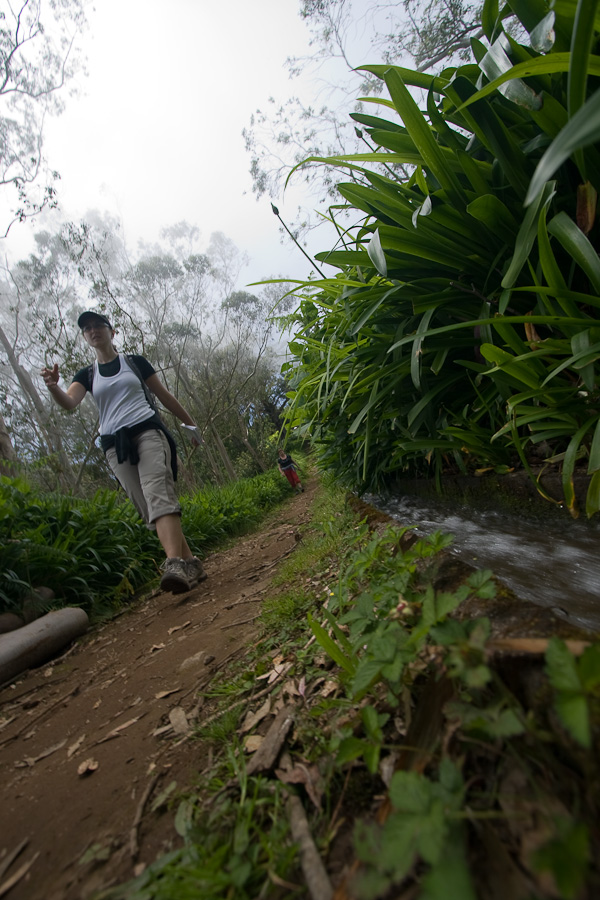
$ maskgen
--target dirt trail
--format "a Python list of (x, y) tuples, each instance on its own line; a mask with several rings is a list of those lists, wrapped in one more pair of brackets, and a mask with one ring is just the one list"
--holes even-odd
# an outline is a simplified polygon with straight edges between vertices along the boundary
[[(261, 601), (281, 561), (296, 548), (299, 526), (306, 522), (315, 487), (311, 487), (272, 514), (259, 532), (239, 540), (230, 549), (210, 555), (204, 563), (210, 578), (190, 593), (178, 596), (160, 593), (127, 609), (117, 619), (93, 629), (62, 657), (24, 675), (0, 689), (0, 765), (2, 773), (0, 812), (0, 896), (12, 878), (7, 900), (84, 900), (102, 887), (130, 879), (155, 858), (181, 843), (173, 827), (173, 814), (164, 807), (152, 810), (157, 798), (175, 781), (177, 792), (188, 787), (205, 765), (197, 742), (187, 740), (187, 728), (203, 718), (196, 694), (229, 659), (242, 652), (254, 635)], [(78, 774), (88, 761), (87, 774)]]

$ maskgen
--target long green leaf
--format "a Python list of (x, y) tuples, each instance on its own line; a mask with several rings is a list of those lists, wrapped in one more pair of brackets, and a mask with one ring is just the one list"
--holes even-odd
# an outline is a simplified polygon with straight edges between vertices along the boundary
[(478, 197), (467, 206), (467, 213), (486, 225), (492, 233), (499, 233), (503, 240), (510, 244), (514, 243), (515, 237), (519, 229), (518, 223), (509, 209), (498, 197), (492, 194), (486, 193)]
[[(525, 201), (526, 206), (532, 203), (544, 183), (548, 181), (567, 158), (577, 151), (597, 142), (600, 140), (600, 90), (597, 90), (592, 96), (578, 111), (553, 141), (539, 161), (528, 189)], [(598, 189), (600, 185), (594, 185)]]
[(566, 212), (562, 211), (555, 216), (548, 224), (548, 231), (558, 239), (562, 245), (587, 275), (596, 293), (600, 295), (600, 260), (596, 251), (588, 239), (581, 231), (573, 220), (568, 216)]
[(573, 117), (585, 102), (588, 74), (599, 74), (592, 69), (590, 55), (592, 44), (595, 40), (594, 27), (595, 16), (599, 0), (578, 0), (573, 27), (571, 50), (571, 63), (569, 69), (567, 89), (569, 117)]
[[(524, 316), (496, 316), (485, 319), (474, 319), (466, 321), (458, 321), (453, 324), (432, 329), (424, 336), (430, 337), (464, 329), (471, 329), (475, 327), (489, 324), (496, 325), (503, 322), (511, 325), (529, 323), (534, 325), (539, 324), (561, 328), (571, 325), (581, 326), (581, 318), (571, 317), (526, 315)], [(394, 342), (387, 351), (388, 353), (414, 340), (414, 335), (407, 335)]]
[(446, 164), (440, 148), (433, 136), (430, 128), (396, 69), (390, 69), (385, 75), (385, 80), (392, 99), (414, 143), (421, 155), (424, 165), (429, 168), (442, 187), (458, 206), (464, 205), (464, 196), (460, 183), (454, 174)]
[(589, 518), (600, 511), (600, 471), (596, 471), (591, 478), (586, 497), (586, 515)]
[(600, 419), (599, 417), (595, 430), (590, 449), (588, 465), (588, 474), (592, 474), (600, 469)]
[(563, 462), (562, 479), (563, 492), (566, 505), (572, 515), (577, 518), (576, 498), (574, 489), (573, 476), (575, 463), (578, 457), (578, 452), (582, 441), (584, 437), (596, 421), (596, 416), (587, 420), (577, 431), (571, 439), (568, 445)]
[(356, 661), (341, 649), (339, 645), (334, 641), (323, 627), (309, 614), (308, 619), (309, 625), (318, 643), (334, 661), (341, 668), (350, 675), (354, 675), (356, 668)]
[[(400, 67), (393, 67), (394, 70), (404, 83), (427, 90), (433, 90), (441, 93), (450, 79), (443, 76), (437, 76)], [(384, 80), (391, 67), (387, 65), (370, 65), (357, 67), (357, 71), (366, 71)]]
[(531, 204), (524, 217), (516, 239), (515, 249), (510, 266), (501, 283), (503, 288), (507, 289), (513, 287), (530, 253), (536, 238), (538, 230), (538, 220), (540, 215), (545, 214), (545, 210), (551, 201), (555, 193), (555, 182), (547, 182), (540, 187), (534, 203)]
[[(519, 194), (525, 191), (528, 179), (528, 172), (533, 166), (513, 136), (510, 130), (499, 117), (490, 103), (486, 99), (475, 102), (469, 109), (464, 109), (456, 118), (464, 120), (463, 125), (472, 131), (486, 148), (496, 157), (508, 181)], [(458, 76), (445, 90), (446, 95), (459, 107), (476, 92), (475, 87), (464, 77)]]
[[(511, 80), (570, 71), (572, 57), (570, 52), (561, 52), (535, 58), (515, 65), (488, 83), (457, 108), (458, 113), (475, 102), (494, 93), (499, 88)], [(588, 61), (588, 73), (600, 77), (600, 56), (589, 56)]]

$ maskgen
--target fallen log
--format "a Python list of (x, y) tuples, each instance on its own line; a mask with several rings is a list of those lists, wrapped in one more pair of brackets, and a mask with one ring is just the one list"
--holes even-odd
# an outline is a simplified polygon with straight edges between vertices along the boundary
[(85, 633), (89, 624), (88, 616), (81, 608), (65, 608), (53, 611), (15, 631), (0, 635), (0, 685), (26, 670), (44, 663), (76, 638)]

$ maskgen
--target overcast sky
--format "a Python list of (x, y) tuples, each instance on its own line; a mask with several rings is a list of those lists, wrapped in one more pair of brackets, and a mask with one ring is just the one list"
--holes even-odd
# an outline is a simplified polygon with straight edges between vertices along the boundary
[[(91, 208), (108, 211), (120, 217), (128, 245), (134, 251), (139, 240), (157, 240), (160, 228), (184, 219), (200, 228), (205, 244), (213, 231), (222, 231), (250, 256), (251, 264), (243, 273), (244, 283), (276, 273), (292, 277), (307, 277), (309, 265), (299, 251), (280, 246), (277, 223), (266, 197), (257, 202), (251, 191), (249, 162), (241, 134), (256, 107), (265, 107), (270, 95), (282, 100), (299, 89), (289, 78), (283, 64), (287, 57), (307, 53), (309, 32), (298, 14), (298, 0), (153, 0), (99, 0), (90, 15), (90, 29), (83, 41), (89, 76), (81, 81), (82, 98), (68, 100), (65, 113), (47, 122), (44, 153), (50, 165), (60, 171), (59, 198), (62, 211), (69, 220), (81, 217)], [(29, 225), (15, 225), (4, 249), (21, 255)], [(302, 197), (292, 194), (277, 203), (284, 218), (291, 220)], [(33, 228), (50, 227), (51, 219), (39, 218)]]

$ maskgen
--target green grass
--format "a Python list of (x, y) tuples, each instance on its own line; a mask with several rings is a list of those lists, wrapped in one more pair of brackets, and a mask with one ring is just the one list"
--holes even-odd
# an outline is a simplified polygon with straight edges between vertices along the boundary
[[(0, 611), (21, 612), (24, 598), (36, 587), (45, 585), (54, 591), (57, 598), (39, 612), (63, 606), (82, 606), (95, 620), (111, 614), (134, 595), (147, 588), (156, 580), (164, 554), (154, 533), (145, 528), (133, 506), (117, 491), (104, 490), (87, 499), (41, 493), (22, 479), (2, 476), (0, 480)], [(182, 524), (191, 548), (200, 556), (229, 539), (256, 527), (266, 513), (288, 496), (287, 484), (275, 469), (254, 478), (244, 479), (222, 488), (211, 488), (182, 498)]]

